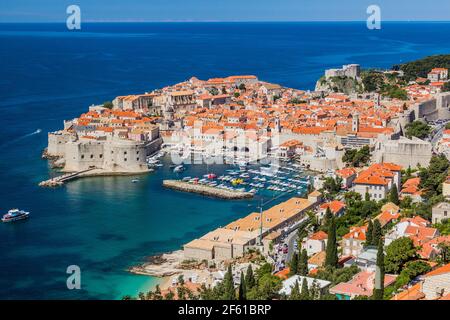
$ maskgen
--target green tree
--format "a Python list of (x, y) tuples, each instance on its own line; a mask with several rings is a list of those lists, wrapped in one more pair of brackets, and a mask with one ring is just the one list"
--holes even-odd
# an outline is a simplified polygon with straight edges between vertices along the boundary
[(309, 291), (310, 299), (313, 300), (319, 300), (320, 298), (320, 288), (317, 279), (314, 279), (312, 283), (311, 287)]
[(255, 285), (256, 283), (251, 264), (250, 264), (247, 269), (245, 279), (246, 285), (246, 289), (248, 290), (252, 289)]
[(307, 276), (308, 274), (308, 258), (306, 249), (303, 249), (299, 255), (298, 274), (302, 276)]
[(354, 149), (352, 149), (346, 150), (342, 159), (343, 162), (349, 165), (351, 165), (357, 167), (363, 166), (367, 164), (370, 160), (371, 155), (369, 146), (365, 146), (358, 150)]
[(238, 300), (246, 300), (246, 283), (245, 279), (244, 274), (245, 273), (241, 272), (240, 283), (238, 293)]
[(325, 213), (323, 221), (324, 226), (327, 231), (330, 226), (331, 222), (333, 218), (333, 215), (329, 206), (328, 206)]
[(291, 276), (297, 274), (298, 272), (298, 264), (299, 260), (298, 259), (298, 255), (295, 253), (294, 253), (291, 258), (290, 265), (290, 271), (289, 273)]
[(373, 223), (372, 241), (372, 245), (376, 246), (380, 243), (378, 242), (382, 242), (382, 231), (380, 221), (377, 219), (375, 219)]
[(246, 87), (244, 83), (241, 83), (238, 88), (240, 89), (238, 90), (244, 90), (245, 92), (246, 88)]
[(255, 286), (249, 290), (247, 286), (247, 300), (265, 300), (279, 298), (279, 293), (278, 293), (282, 286), (282, 280), (278, 277), (272, 274), (272, 265), (268, 263), (264, 263), (256, 272), (257, 276), (257, 280)]
[(299, 285), (298, 281), (295, 281), (295, 283), (293, 287), (292, 288), (291, 293), (289, 297), (290, 300), (301, 300), (301, 297)]
[(394, 183), (389, 193), (389, 201), (397, 205), (401, 204), (399, 199), (397, 185), (395, 184)]
[(308, 286), (306, 278), (303, 278), (301, 292), (301, 300), (309, 300), (310, 298)]
[(103, 107), (105, 108), (112, 109), (113, 107), (113, 103), (110, 101), (106, 101), (103, 103)]
[(420, 168), (419, 177), (421, 178), (420, 185), (421, 188), (426, 190), (424, 195), (427, 200), (429, 200), (435, 196), (442, 194), (442, 182), (446, 179), (450, 165), (450, 163), (446, 157), (447, 156), (440, 154), (442, 155), (432, 156), (428, 168)]
[(373, 237), (372, 239), (373, 231), (373, 224), (371, 219), (369, 219), (366, 235), (366, 240), (365, 242), (366, 246), (370, 246), (373, 245)]
[(334, 217), (333, 216), (328, 232), (328, 239), (326, 249), (326, 253), (325, 266), (330, 267), (337, 267), (338, 261), (337, 247), (336, 230), (336, 225)]
[(388, 273), (393, 273), (397, 274), (402, 271), (404, 265), (409, 261), (416, 257), (416, 249), (411, 239), (406, 237), (403, 237), (395, 240), (386, 247), (385, 266), (385, 271)]
[(235, 290), (233, 277), (231, 264), (230, 264), (226, 273), (225, 274), (223, 282), (224, 292), (222, 300), (235, 300), (236, 298), (236, 292)]
[(209, 89), (209, 93), (212, 95), (214, 95), (214, 96), (219, 94), (219, 90), (215, 87), (213, 87)]
[(378, 243), (378, 247), (376, 265), (376, 280), (380, 283), (376, 283), (373, 296), (374, 300), (383, 300), (384, 294), (384, 279), (385, 275), (384, 258), (383, 245), (383, 241), (380, 240)]
[(428, 136), (431, 132), (431, 127), (427, 124), (421, 121), (417, 120), (410, 123), (405, 126), (406, 131), (405, 133), (408, 138), (416, 137), (420, 139), (422, 139)]

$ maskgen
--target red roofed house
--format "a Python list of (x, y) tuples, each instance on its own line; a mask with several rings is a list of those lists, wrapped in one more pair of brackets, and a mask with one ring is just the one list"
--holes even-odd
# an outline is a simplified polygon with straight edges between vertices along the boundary
[(336, 172), (336, 176), (338, 176), (342, 178), (342, 187), (345, 189), (347, 189), (351, 187), (357, 175), (356, 170), (353, 168), (343, 168), (345, 169), (337, 170)]
[(350, 232), (343, 236), (342, 243), (341, 243), (343, 250), (343, 255), (352, 256), (356, 256), (360, 254), (363, 249), (366, 240), (366, 236), (367, 226), (363, 226), (361, 227), (351, 227)]
[(398, 190), (400, 190), (401, 182), (401, 171), (402, 167), (391, 163), (383, 163), (381, 164), (376, 164), (372, 165), (367, 169), (361, 172), (360, 173), (353, 183), (353, 190), (358, 193), (362, 196), (363, 200), (367, 192), (371, 199), (379, 201), (386, 197), (394, 184), (396, 184)]
[(315, 233), (306, 238), (306, 239), (302, 244), (302, 248), (306, 250), (309, 257), (310, 256), (314, 254), (325, 250), (327, 242), (328, 236), (324, 231), (319, 231)]
[(395, 296), (392, 300), (447, 300), (450, 293), (450, 263), (449, 263), (430, 272), (421, 277), (421, 281), (413, 286)]
[(324, 203), (320, 206), (319, 210), (316, 216), (318, 217), (319, 222), (324, 218), (328, 207), (331, 211), (333, 213), (335, 217), (339, 217), (343, 215), (346, 207), (345, 202), (335, 200), (330, 202)]
[[(338, 300), (349, 300), (354, 298), (358, 296), (372, 296), (374, 287), (375, 279), (375, 272), (367, 271), (361, 271), (353, 277), (350, 281), (346, 282), (340, 283), (333, 287), (329, 291), (330, 293), (335, 294)], [(387, 287), (395, 282), (396, 276), (392, 275), (386, 274), (384, 280), (384, 287)]]
[(402, 189), (400, 193), (400, 196), (402, 199), (407, 196), (411, 197), (414, 203), (415, 202), (421, 202), (422, 200), (422, 192), (419, 187), (420, 185), (420, 177), (415, 177), (417, 178), (413, 178), (409, 179), (403, 184)]
[(396, 222), (399, 218), (400, 217), (400, 213), (393, 210), (386, 210), (388, 211), (384, 211), (379, 215), (375, 218), (379, 220), (381, 227), (384, 227), (392, 222)]

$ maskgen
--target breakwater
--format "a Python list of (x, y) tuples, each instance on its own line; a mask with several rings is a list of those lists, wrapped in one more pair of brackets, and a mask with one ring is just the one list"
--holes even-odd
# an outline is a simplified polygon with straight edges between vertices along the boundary
[(215, 187), (198, 184), (190, 183), (178, 180), (163, 180), (163, 186), (167, 188), (176, 190), (186, 192), (201, 194), (207, 196), (224, 199), (231, 200), (246, 199), (254, 197), (253, 193), (233, 190), (228, 190)]

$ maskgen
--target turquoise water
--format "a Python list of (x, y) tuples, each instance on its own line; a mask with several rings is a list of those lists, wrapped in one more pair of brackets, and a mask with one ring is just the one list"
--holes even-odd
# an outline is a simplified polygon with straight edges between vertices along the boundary
[[(62, 24), (30, 24), (18, 25), (0, 24), (0, 187), (0, 212), (16, 207), (32, 211), (32, 217), (27, 221), (0, 226), (0, 299), (30, 298), (35, 299), (115, 299), (127, 294), (134, 295), (155, 283), (155, 279), (128, 274), (125, 269), (136, 263), (144, 262), (147, 256), (180, 248), (182, 244), (210, 230), (251, 212), (257, 200), (228, 202), (165, 190), (160, 185), (162, 179), (173, 175), (168, 168), (142, 177), (140, 183), (131, 183), (131, 177), (92, 178), (75, 181), (57, 189), (41, 189), (36, 184), (53, 174), (46, 161), (39, 159), (46, 144), (46, 132), (62, 128), (62, 120), (79, 116), (91, 103), (100, 103), (122, 94), (139, 93), (185, 80), (194, 75), (202, 79), (233, 74), (257, 74), (261, 79), (301, 89), (312, 89), (325, 68), (358, 62), (364, 67), (383, 67), (433, 54), (450, 52), (450, 23), (384, 23), (382, 31), (368, 31), (364, 23), (175, 23), (149, 24), (83, 24), (82, 32), (67, 32)], [(81, 290), (66, 290), (66, 267), (74, 264), (81, 267)], [(202, 166), (189, 168), (191, 176), (205, 174), (206, 169)], [(39, 127), (43, 133), (33, 134)], [(219, 172), (223, 167), (210, 168)]]

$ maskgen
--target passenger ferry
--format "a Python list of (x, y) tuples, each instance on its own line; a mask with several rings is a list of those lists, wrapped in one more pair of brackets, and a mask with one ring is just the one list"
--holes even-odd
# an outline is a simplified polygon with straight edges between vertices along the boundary
[(2, 220), (2, 222), (6, 223), (7, 222), (12, 222), (25, 219), (29, 217), (29, 212), (17, 209), (10, 209), (7, 214), (3, 215)]

